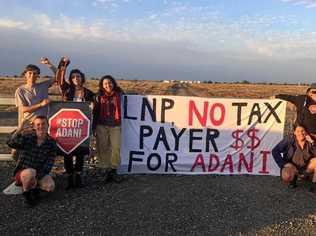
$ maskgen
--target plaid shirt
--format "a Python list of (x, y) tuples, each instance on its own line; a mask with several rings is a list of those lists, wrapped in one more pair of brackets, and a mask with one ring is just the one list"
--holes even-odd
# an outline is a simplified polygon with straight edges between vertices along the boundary
[(37, 174), (37, 178), (41, 179), (43, 177), (48, 174), (51, 170), (54, 164), (55, 157), (57, 156), (57, 151), (58, 149), (56, 143), (49, 135), (41, 145), (37, 145), (37, 137), (35, 133), (24, 134), (14, 132), (10, 136), (7, 143), (10, 147), (18, 150), (18, 157), (19, 159), (16, 167), (14, 171), (14, 175), (20, 170), (28, 168), (32, 168), (36, 170)]

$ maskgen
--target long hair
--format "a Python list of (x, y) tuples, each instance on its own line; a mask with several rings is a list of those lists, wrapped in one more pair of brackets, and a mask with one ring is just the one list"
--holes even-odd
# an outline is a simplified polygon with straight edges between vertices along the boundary
[(85, 82), (85, 74), (78, 69), (74, 69), (70, 71), (69, 78), (69, 83), (71, 87), (75, 87), (72, 80), (72, 75), (75, 73), (77, 73), (81, 75), (81, 78), (82, 86)]
[(110, 75), (106, 75), (102, 77), (99, 82), (99, 91), (98, 91), (100, 95), (103, 95), (104, 93), (103, 85), (103, 81), (106, 80), (106, 79), (111, 81), (113, 85), (113, 91), (121, 93), (123, 92), (122, 90), (117, 84), (116, 80)]

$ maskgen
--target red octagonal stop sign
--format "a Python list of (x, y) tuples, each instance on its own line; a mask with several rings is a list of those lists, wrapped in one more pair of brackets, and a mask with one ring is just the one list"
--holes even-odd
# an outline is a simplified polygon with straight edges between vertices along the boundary
[(85, 114), (78, 109), (74, 109), (64, 108), (55, 113), (49, 120), (49, 133), (52, 138), (56, 140), (57, 144), (61, 150), (68, 154), (74, 150), (82, 143), (89, 138), (90, 121)]

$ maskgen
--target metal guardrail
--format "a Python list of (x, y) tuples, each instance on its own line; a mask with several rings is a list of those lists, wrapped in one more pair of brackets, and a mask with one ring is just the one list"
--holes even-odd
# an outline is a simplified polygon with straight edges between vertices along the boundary
[[(15, 101), (14, 98), (4, 98), (0, 97), (0, 105), (15, 105)], [(9, 133), (16, 129), (18, 127), (14, 126), (0, 126), (0, 133)], [(0, 161), (13, 161), (11, 154), (5, 154), (1, 153), (0, 156)]]
[(0, 100), (0, 105), (15, 105), (15, 101), (14, 98), (6, 98), (8, 97), (4, 98), (1, 97)]

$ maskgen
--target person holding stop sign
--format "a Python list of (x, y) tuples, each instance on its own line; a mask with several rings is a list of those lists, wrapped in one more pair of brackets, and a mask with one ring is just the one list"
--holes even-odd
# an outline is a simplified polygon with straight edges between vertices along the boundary
[(117, 168), (120, 162), (120, 142), (121, 120), (121, 96), (123, 93), (122, 89), (118, 86), (114, 78), (110, 74), (102, 77), (99, 83), (99, 90), (96, 96), (93, 111), (93, 133), (96, 137), (98, 161), (99, 167), (105, 169), (105, 182), (113, 181), (118, 182), (122, 182), (122, 177), (117, 174)]
[[(63, 99), (64, 101), (85, 102), (91, 102), (93, 105), (94, 97), (94, 93), (90, 90), (84, 87), (85, 79), (85, 74), (78, 69), (74, 69), (70, 71), (69, 77), (68, 81), (65, 80), (65, 76), (67, 67), (70, 63), (69, 57), (61, 57), (58, 68), (56, 72), (56, 80), (57, 80), (61, 90)], [(64, 165), (66, 172), (68, 175), (68, 181), (67, 190), (75, 187), (83, 187), (82, 179), (81, 174), (83, 170), (84, 156), (89, 153), (89, 148), (82, 148), (78, 147), (75, 150), (68, 154), (64, 154)], [(75, 156), (75, 166), (73, 160), (73, 156)]]

